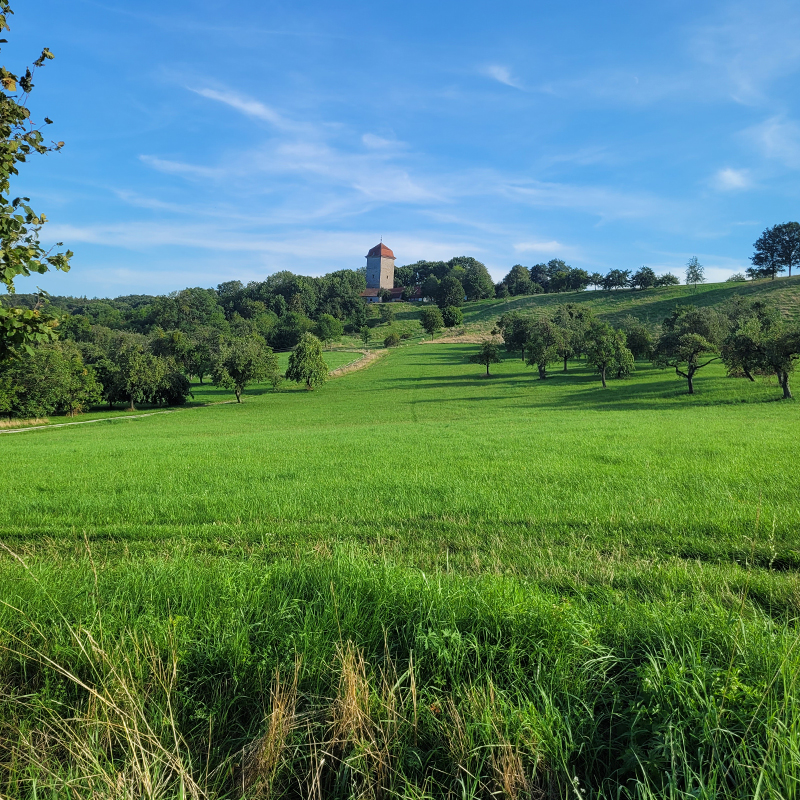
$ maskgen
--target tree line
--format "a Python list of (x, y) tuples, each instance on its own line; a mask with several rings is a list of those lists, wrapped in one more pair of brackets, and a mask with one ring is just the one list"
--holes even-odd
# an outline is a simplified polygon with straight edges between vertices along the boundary
[[(800, 324), (785, 321), (778, 310), (764, 301), (736, 297), (719, 309), (679, 306), (663, 321), (657, 335), (653, 335), (646, 325), (629, 314), (617, 329), (594, 316), (591, 310), (570, 304), (562, 305), (550, 315), (535, 317), (516, 311), (501, 315), (491, 336), (501, 338), (507, 352), (516, 354), (529, 366), (536, 367), (539, 379), (547, 379), (549, 366), (561, 363), (566, 373), (570, 359), (584, 358), (599, 376), (604, 388), (608, 377), (625, 379), (635, 371), (635, 360), (648, 359), (659, 368), (670, 368), (687, 382), (688, 393), (693, 395), (695, 375), (703, 368), (716, 361), (724, 362), (729, 376), (755, 380), (755, 376), (775, 376), (785, 399), (792, 399), (789, 378), (800, 355)], [(488, 377), (490, 365), (500, 361), (500, 346), (496, 338), (486, 338), (469, 360), (484, 365)]]

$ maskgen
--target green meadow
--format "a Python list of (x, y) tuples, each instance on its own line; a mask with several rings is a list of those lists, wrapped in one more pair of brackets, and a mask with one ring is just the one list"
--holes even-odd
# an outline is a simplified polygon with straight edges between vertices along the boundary
[[(800, 533), (798, 407), (779, 399), (775, 381), (731, 379), (717, 363), (699, 372), (694, 397), (674, 374), (640, 362), (632, 379), (601, 384), (580, 361), (542, 381), (518, 359), (508, 355), (485, 379), (482, 367), (466, 362), (475, 345), (413, 342), (310, 393), (292, 386), (249, 388), (242, 403), (205, 405), (156, 416), (0, 436), (1, 470), (11, 491), (0, 497), (0, 534), (7, 549), (0, 563), (2, 693), (0, 797), (397, 797), (788, 798), (800, 795), (800, 651), (798, 640)], [(194, 386), (197, 403), (232, 399), (216, 388)], [(336, 367), (356, 356), (334, 351)]]

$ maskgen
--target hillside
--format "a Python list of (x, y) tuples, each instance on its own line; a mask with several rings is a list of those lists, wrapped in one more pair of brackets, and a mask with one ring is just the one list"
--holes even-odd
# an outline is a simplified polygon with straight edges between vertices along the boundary
[[(775, 304), (788, 319), (800, 318), (800, 276), (789, 278), (742, 283), (722, 283), (699, 285), (696, 290), (690, 285), (647, 290), (590, 291), (510, 297), (502, 300), (489, 300), (467, 303), (463, 306), (464, 322), (463, 334), (468, 337), (490, 332), (500, 315), (517, 310), (533, 314), (546, 314), (565, 302), (589, 306), (597, 316), (617, 325), (629, 313), (654, 328), (678, 305), (692, 304), (702, 307), (721, 305), (735, 296), (758, 297)], [(376, 343), (379, 331), (383, 337), (392, 330), (413, 332), (416, 339), (421, 337), (418, 321), (419, 308), (405, 305), (398, 311), (396, 325), (376, 327)]]

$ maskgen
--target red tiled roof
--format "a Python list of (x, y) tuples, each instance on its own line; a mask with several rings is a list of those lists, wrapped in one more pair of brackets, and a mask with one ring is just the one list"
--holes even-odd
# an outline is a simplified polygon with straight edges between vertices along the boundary
[(371, 249), (368, 253), (366, 257), (385, 257), (394, 259), (395, 257), (392, 251), (382, 243), (381, 243)]
[(361, 292), (360, 296), (365, 297), (376, 297), (380, 295), (381, 289), (377, 288), (368, 288)]

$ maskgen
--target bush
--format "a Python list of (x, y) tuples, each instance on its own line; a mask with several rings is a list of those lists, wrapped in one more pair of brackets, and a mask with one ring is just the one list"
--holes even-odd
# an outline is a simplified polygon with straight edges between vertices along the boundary
[(460, 308), (452, 306), (442, 309), (442, 318), (444, 326), (448, 328), (452, 328), (463, 324), (463, 314)]
[(412, 334), (409, 332), (405, 332), (400, 334), (400, 339), (403, 340), (408, 340), (412, 338)]
[(389, 347), (397, 346), (400, 341), (400, 336), (396, 333), (392, 331), (384, 340), (384, 346), (388, 348)]
[(743, 273), (739, 272), (729, 276), (726, 280), (726, 282), (746, 282), (747, 278)]

